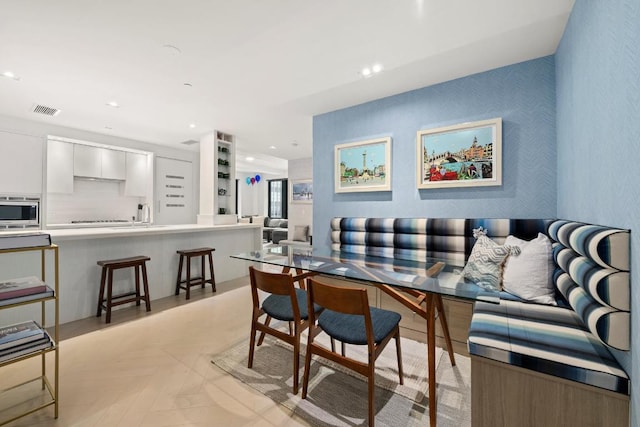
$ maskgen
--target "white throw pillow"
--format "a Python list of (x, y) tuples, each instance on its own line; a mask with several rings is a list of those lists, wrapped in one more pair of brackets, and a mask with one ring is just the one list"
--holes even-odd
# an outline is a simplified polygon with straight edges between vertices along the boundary
[(527, 241), (509, 235), (505, 241), (505, 245), (518, 245), (522, 252), (518, 255), (512, 254), (505, 263), (503, 275), (503, 289), (508, 292), (521, 298), (530, 301), (544, 304), (557, 305), (554, 297), (555, 291), (553, 283), (553, 275), (555, 267), (552, 254), (552, 246), (548, 237), (543, 234), (539, 233), (537, 238)]

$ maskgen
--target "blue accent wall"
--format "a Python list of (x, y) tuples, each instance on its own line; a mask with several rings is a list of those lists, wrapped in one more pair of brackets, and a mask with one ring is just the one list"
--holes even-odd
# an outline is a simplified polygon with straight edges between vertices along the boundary
[(557, 95), (558, 193), (562, 195), (558, 200), (557, 210), (560, 217), (631, 229), (632, 279), (632, 351), (613, 353), (631, 377), (631, 426), (640, 426), (640, 277), (640, 263), (637, 255), (640, 251), (640, 129), (640, 2), (636, 0), (577, 0), (556, 55)]
[[(396, 217), (423, 217), (556, 218), (556, 155), (555, 64), (553, 56), (501, 68), (317, 116), (313, 118), (314, 224), (314, 244), (328, 244), (330, 218), (337, 216)], [(456, 188), (416, 190), (416, 137), (417, 131), (501, 116), (503, 123), (502, 149), (503, 159), (503, 185), (494, 187)], [(334, 145), (381, 136), (392, 136), (392, 192), (334, 193)]]

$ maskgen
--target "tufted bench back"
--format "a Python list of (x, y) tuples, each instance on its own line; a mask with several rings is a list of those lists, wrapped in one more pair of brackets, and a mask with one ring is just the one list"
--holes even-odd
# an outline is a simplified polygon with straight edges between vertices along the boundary
[(487, 235), (498, 243), (503, 243), (507, 236), (511, 235), (528, 240), (535, 238), (539, 232), (545, 233), (551, 220), (533, 219), (483, 219), (419, 218), (332, 218), (331, 223), (331, 231), (332, 249), (352, 253), (381, 257), (420, 261), (428, 257), (441, 258), (463, 266), (475, 243), (472, 231), (481, 226), (487, 230)]
[(475, 243), (472, 231), (481, 226), (487, 230), (487, 235), (498, 243), (503, 243), (509, 234), (525, 240), (532, 240), (540, 232), (549, 236), (553, 241), (554, 258), (557, 267), (554, 277), (556, 287), (592, 334), (609, 346), (622, 350), (630, 350), (629, 231), (563, 220), (541, 219), (487, 219), (415, 218), (370, 218), (351, 217), (331, 219), (331, 238), (333, 250), (372, 256), (420, 261), (429, 257), (445, 259), (458, 265), (464, 265)]
[(556, 220), (549, 226), (548, 234), (554, 242), (553, 250), (554, 258), (557, 267), (554, 278), (555, 285), (591, 332), (602, 341), (613, 348), (630, 351), (630, 230), (625, 230), (564, 220)]

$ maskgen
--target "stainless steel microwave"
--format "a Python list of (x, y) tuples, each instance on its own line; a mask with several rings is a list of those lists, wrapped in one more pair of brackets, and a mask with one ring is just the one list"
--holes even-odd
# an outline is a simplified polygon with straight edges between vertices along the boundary
[(18, 196), (0, 196), (0, 228), (40, 228), (40, 200), (38, 197)]

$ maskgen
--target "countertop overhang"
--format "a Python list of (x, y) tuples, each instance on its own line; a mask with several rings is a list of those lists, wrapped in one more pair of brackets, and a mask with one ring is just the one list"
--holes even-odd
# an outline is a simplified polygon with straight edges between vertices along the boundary
[(172, 225), (128, 226), (130, 227), (122, 226), (87, 228), (61, 229), (41, 230), (38, 232), (50, 234), (54, 243), (58, 241), (69, 240), (79, 240), (91, 238), (105, 238), (142, 236), (168, 234), (225, 231), (260, 228), (261, 224), (246, 224), (219, 225), (204, 225), (194, 224)]

